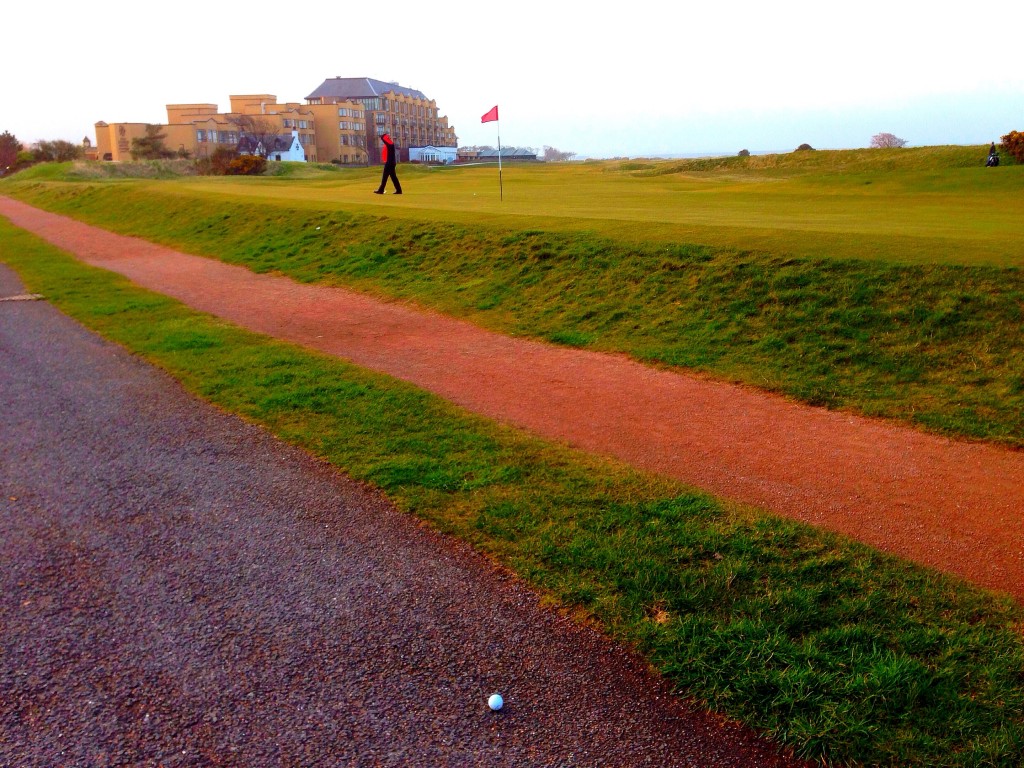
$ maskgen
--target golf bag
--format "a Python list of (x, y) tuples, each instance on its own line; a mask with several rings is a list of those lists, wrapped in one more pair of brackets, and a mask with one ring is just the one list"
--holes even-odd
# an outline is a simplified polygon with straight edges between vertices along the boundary
[(999, 154), (990, 154), (987, 159), (986, 163), (986, 167), (995, 167), (999, 165)]

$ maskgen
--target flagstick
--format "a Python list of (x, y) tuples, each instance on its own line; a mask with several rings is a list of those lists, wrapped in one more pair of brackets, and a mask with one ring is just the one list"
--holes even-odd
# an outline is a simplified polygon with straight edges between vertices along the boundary
[(499, 187), (500, 201), (503, 201), (502, 171), (501, 155), (500, 132), (500, 120), (496, 120), (497, 125), (498, 153), (499, 175)]

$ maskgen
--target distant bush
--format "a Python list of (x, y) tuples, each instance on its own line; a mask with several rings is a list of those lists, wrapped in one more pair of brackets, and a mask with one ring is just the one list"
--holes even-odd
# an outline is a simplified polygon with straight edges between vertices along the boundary
[(749, 157), (750, 155), (750, 151), (746, 149), (741, 149), (738, 154), (739, 157)]
[(804, 143), (799, 146), (793, 151), (814, 151), (814, 149), (810, 144)]
[(146, 124), (145, 129), (145, 136), (132, 138), (130, 153), (132, 160), (157, 160), (175, 157), (177, 153), (167, 148), (164, 143), (166, 135), (160, 131), (161, 125)]
[(76, 160), (66, 172), (67, 178), (80, 179), (125, 178), (170, 178), (195, 175), (199, 171), (192, 162), (182, 158), (171, 158), (162, 160), (111, 162), (89, 161)]
[(888, 132), (884, 132), (875, 135), (871, 138), (870, 148), (902, 148), (906, 146), (907, 141)]
[(210, 156), (203, 158), (197, 158), (194, 162), (195, 171), (201, 175), (213, 175), (217, 176), (230, 175), (262, 175), (268, 166), (265, 158), (255, 155), (242, 155), (236, 150), (225, 147), (218, 147)]
[(8, 131), (4, 131), (0, 136), (0, 174), (7, 169), (16, 165), (19, 154), (22, 150), (21, 142), (12, 134)]
[(266, 170), (267, 162), (265, 158), (257, 155), (242, 155), (235, 158), (228, 163), (226, 175), (260, 175)]
[(226, 175), (230, 173), (229, 168), (231, 163), (240, 156), (237, 150), (231, 149), (224, 147), (218, 147), (210, 156), (210, 169), (212, 174), (217, 175)]
[(33, 148), (34, 159), (38, 162), (66, 162), (75, 160), (83, 156), (84, 152), (82, 147), (65, 140), (56, 140), (54, 141), (39, 141)]
[(1001, 137), (1001, 147), (1019, 163), (1024, 163), (1024, 133), (1014, 130)]

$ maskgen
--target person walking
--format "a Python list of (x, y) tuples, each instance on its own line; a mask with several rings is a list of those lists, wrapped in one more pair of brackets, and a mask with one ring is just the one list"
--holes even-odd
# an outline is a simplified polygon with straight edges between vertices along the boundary
[(383, 143), (382, 154), (382, 159), (384, 162), (384, 166), (382, 178), (380, 186), (375, 192), (375, 194), (384, 194), (387, 181), (390, 178), (395, 188), (394, 194), (402, 194), (402, 188), (396, 173), (397, 155), (397, 150), (394, 143), (389, 134), (385, 133), (379, 137)]

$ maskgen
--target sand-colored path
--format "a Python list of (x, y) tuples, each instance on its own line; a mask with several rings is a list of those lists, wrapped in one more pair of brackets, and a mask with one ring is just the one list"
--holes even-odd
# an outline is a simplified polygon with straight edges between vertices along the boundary
[(887, 423), (795, 404), (774, 396), (694, 376), (651, 369), (621, 357), (560, 348), (488, 332), (461, 321), (391, 303), (384, 303), (341, 289), (300, 284), (113, 234), (0, 196), (0, 214), (90, 264), (121, 273), (138, 284), (245, 327), (335, 355), (416, 384), (473, 411), (595, 453), (616, 457), (644, 469), (675, 477), (709, 491), (852, 536), (864, 542), (1024, 600), (1024, 452), (946, 439)]

